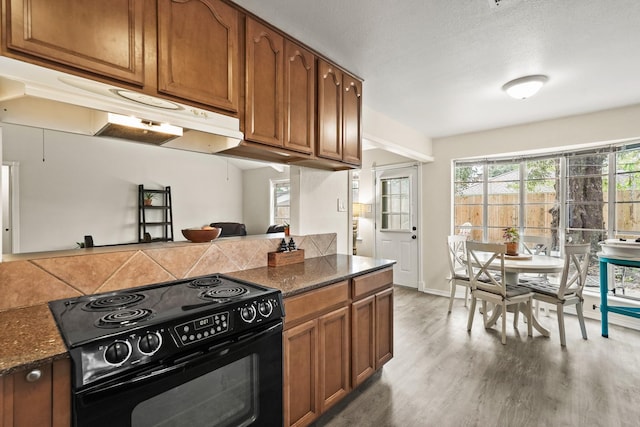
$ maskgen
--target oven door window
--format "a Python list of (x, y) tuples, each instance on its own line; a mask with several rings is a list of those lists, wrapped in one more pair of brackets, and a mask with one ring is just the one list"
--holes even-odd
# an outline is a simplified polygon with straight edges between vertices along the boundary
[(257, 419), (259, 406), (257, 400), (258, 379), (257, 356), (252, 354), (227, 365), (219, 369), (201, 376), (139, 403), (133, 410), (131, 416), (131, 427), (166, 427), (181, 426), (198, 427), (202, 426), (213, 427), (248, 426)]

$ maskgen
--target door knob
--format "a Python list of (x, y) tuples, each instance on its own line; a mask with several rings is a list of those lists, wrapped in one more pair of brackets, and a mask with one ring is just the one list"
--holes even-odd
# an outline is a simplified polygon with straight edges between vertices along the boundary
[(417, 236), (416, 235), (412, 235), (412, 237), (411, 238), (415, 240), (416, 238), (417, 240)]

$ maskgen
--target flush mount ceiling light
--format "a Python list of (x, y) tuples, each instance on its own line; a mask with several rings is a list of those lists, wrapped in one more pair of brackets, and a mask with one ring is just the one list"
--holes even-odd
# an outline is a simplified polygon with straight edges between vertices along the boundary
[(503, 85), (502, 89), (510, 96), (516, 99), (525, 99), (535, 95), (548, 79), (548, 77), (544, 75), (531, 75), (512, 80)]

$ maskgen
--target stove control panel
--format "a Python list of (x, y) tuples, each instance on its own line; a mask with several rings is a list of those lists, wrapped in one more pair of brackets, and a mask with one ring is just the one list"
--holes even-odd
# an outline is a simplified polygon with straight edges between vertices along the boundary
[(280, 308), (280, 301), (275, 298), (263, 298), (241, 306), (236, 309), (238, 312), (240, 317), (244, 323), (249, 324), (257, 323), (263, 321), (283, 316), (283, 314)]
[(75, 380), (80, 382), (76, 386), (82, 386), (125, 369), (149, 362), (154, 359), (166, 357), (173, 351), (172, 345), (165, 345), (170, 342), (169, 331), (165, 328), (160, 327), (127, 332), (75, 348), (71, 349), (72, 357), (81, 361), (82, 376)]
[(175, 334), (182, 346), (202, 341), (214, 336), (228, 332), (231, 328), (231, 322), (229, 312), (221, 312), (212, 315), (201, 317), (191, 321), (182, 323), (174, 327)]

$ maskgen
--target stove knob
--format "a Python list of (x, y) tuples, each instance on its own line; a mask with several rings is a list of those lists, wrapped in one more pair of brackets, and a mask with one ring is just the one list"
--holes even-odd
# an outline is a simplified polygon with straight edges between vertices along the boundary
[(258, 310), (261, 315), (266, 318), (270, 316), (273, 310), (273, 307), (270, 301), (263, 301), (258, 304)]
[(240, 315), (242, 319), (243, 320), (248, 323), (252, 323), (256, 316), (256, 311), (253, 305), (245, 307), (244, 307), (240, 309)]
[(106, 348), (104, 355), (105, 361), (110, 364), (115, 365), (119, 365), (123, 363), (127, 360), (131, 353), (131, 347), (129, 343), (125, 341), (115, 341)]
[(158, 351), (161, 345), (161, 340), (160, 336), (156, 333), (147, 333), (141, 337), (138, 343), (138, 347), (141, 353), (147, 355), (151, 355)]

